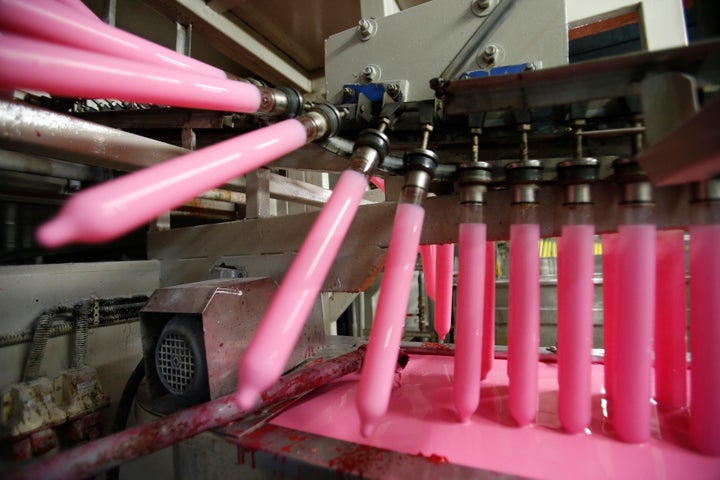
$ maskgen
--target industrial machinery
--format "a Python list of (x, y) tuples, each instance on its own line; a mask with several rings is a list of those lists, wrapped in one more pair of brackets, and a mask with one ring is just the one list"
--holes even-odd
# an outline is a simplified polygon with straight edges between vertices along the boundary
[[(12, 330), (3, 327), (8, 366), (27, 358), (25, 372), (3, 377), (0, 439), (7, 478), (85, 478), (172, 445), (176, 478), (368, 477), (537, 478), (620, 478), (688, 476), (711, 479), (720, 475), (720, 145), (715, 130), (720, 114), (720, 46), (717, 7), (709, 1), (652, 0), (471, 0), (311, 2), (324, 43), (324, 82), (311, 79), (312, 59), (279, 25), (309, 25), (304, 7), (225, 0), (148, 0), (153, 14), (173, 19), (177, 52), (113, 26), (118, 6), (76, 0), (0, 0), (0, 123), (6, 263), (62, 263), (0, 267), (0, 299)], [(50, 337), (74, 333), (71, 368), (39, 370), (43, 356), (62, 357)], [(110, 384), (115, 433), (100, 437), (101, 412), (110, 402), (101, 385)], [(154, 417), (149, 424), (124, 429), (133, 399)], [(190, 37), (201, 42), (207, 62), (190, 57)], [(116, 253), (139, 261), (63, 263), (86, 259), (115, 259)], [(116, 377), (124, 378), (142, 355), (121, 396)], [(44, 204), (35, 214), (17, 212), (29, 201)], [(323, 31), (333, 8), (343, 20)], [(285, 46), (281, 55), (267, 47), (267, 41)]]

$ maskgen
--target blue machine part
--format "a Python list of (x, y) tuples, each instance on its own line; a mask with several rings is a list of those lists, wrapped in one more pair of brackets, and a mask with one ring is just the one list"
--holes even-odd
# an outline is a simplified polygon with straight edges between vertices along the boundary
[(527, 62), (522, 64), (495, 67), (490, 70), (476, 70), (462, 73), (459, 78), (462, 79), (479, 78), (520, 73), (526, 70)]
[(345, 88), (351, 89), (354, 93), (352, 97), (346, 97), (342, 100), (347, 103), (355, 103), (358, 101), (358, 97), (361, 93), (367, 97), (372, 102), (381, 101), (385, 92), (385, 88), (384, 84), (374, 83), (368, 84), (349, 84), (342, 86)]

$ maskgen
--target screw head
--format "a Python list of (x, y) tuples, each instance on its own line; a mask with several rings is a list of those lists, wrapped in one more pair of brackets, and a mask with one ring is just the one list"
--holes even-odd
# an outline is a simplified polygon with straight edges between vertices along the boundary
[(354, 96), (354, 90), (348, 87), (344, 87), (346, 88), (343, 88), (342, 93), (344, 98), (350, 98)]
[(374, 19), (361, 19), (358, 23), (356, 29), (357, 35), (361, 41), (366, 41), (373, 37), (377, 30), (377, 24)]
[(361, 74), (364, 79), (368, 82), (372, 82), (378, 80), (380, 76), (380, 72), (379, 68), (375, 65), (367, 65), (361, 70)]
[(487, 64), (491, 64), (495, 63), (499, 50), (497, 46), (493, 45), (489, 45), (484, 48), (482, 54), (482, 58)]

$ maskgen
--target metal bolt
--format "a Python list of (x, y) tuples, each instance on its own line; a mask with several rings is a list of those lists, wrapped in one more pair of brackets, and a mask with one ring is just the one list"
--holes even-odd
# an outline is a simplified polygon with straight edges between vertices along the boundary
[(493, 5), (493, 0), (475, 0), (471, 2), (471, 10), (474, 15), (481, 17), (488, 16), (491, 12), (491, 8)]
[(343, 98), (345, 99), (349, 99), (353, 97), (355, 92), (354, 91), (352, 88), (346, 87), (342, 89)]
[(373, 37), (377, 30), (377, 24), (374, 19), (361, 19), (358, 23), (356, 31), (357, 31), (357, 34), (361, 41), (366, 41)]
[(364, 79), (369, 82), (377, 81), (379, 77), (380, 73), (379, 68), (375, 65), (367, 65), (362, 69), (361, 74)]
[(400, 86), (397, 84), (389, 84), (386, 86), (386, 90), (388, 94), (389, 95), (393, 98), (397, 97), (400, 92)]
[(530, 62), (526, 64), (524, 68), (525, 71), (534, 71), (537, 69), (537, 65), (536, 67), (535, 63)]
[(494, 45), (489, 45), (484, 48), (482, 55), (482, 59), (488, 64), (492, 64), (495, 63), (498, 52), (498, 47)]

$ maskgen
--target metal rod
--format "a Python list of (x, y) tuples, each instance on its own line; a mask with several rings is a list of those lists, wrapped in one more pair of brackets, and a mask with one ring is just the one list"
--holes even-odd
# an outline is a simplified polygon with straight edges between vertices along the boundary
[(251, 410), (240, 410), (235, 401), (235, 394), (230, 394), (211, 401), (176, 413), (151, 423), (135, 427), (61, 453), (4, 472), (8, 480), (29, 478), (62, 479), (87, 478), (120, 464), (154, 452), (209, 430), (236, 420), (253, 411), (304, 393), (357, 370), (361, 367), (366, 348), (362, 347), (337, 358), (318, 363), (284, 376), (262, 396), (261, 404)]

